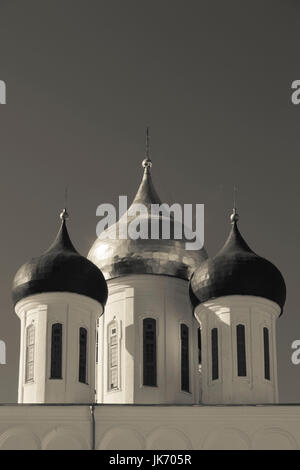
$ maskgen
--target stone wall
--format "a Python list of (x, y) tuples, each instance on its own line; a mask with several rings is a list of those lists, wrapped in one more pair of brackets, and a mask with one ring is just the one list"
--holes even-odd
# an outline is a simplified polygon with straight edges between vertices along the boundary
[[(95, 418), (95, 449), (123, 450), (128, 449), (180, 450), (203, 449), (298, 449), (300, 445), (300, 406), (275, 405), (257, 406), (174, 406), (96, 405), (94, 414)], [(0, 449), (90, 449), (92, 445), (92, 417), (89, 405), (0, 405)]]

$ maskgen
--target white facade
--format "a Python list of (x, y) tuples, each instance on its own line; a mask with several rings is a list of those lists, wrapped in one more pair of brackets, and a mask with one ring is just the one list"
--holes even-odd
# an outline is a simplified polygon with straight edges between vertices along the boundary
[[(207, 301), (199, 304), (193, 313), (188, 281), (180, 278), (197, 256), (189, 257), (184, 249), (172, 257), (172, 250), (176, 251), (176, 239), (166, 248), (161, 240), (148, 252), (146, 243), (135, 252), (135, 246), (128, 243), (112, 246), (108, 257), (100, 250), (103, 260), (92, 256), (108, 278), (108, 300), (104, 311), (100, 303), (86, 296), (67, 292), (39, 293), (26, 297), (26, 292), (31, 292), (26, 269), (22, 270), (22, 285), (17, 275), (16, 290), (23, 286), (24, 297), (14, 307), (21, 321), (21, 333), (18, 406), (0, 406), (0, 449), (167, 449), (172, 450), (207, 449), (298, 449), (300, 444), (300, 406), (277, 406), (278, 400), (276, 345), (276, 322), (285, 299), (285, 283), (279, 272), (273, 270), (275, 294), (278, 286), (282, 289), (278, 304), (259, 296), (231, 295), (212, 299), (219, 286), (211, 290)], [(136, 198), (149, 204), (159, 200), (150, 178), (151, 159), (143, 161), (144, 176)], [(62, 211), (63, 222), (57, 241), (59, 251), (78, 256), (69, 239), (65, 224), (67, 213)], [(234, 208), (230, 244), (252, 259), (249, 249), (236, 228), (237, 216)], [(98, 284), (87, 290), (95, 298), (106, 300), (106, 286), (102, 275)], [(208, 268), (198, 282), (205, 288), (212, 272)], [(41, 278), (47, 291), (57, 273), (50, 270), (50, 279)], [(151, 274), (136, 274), (135, 269), (145, 252), (143, 271)], [(86, 289), (96, 274), (89, 264), (90, 279), (81, 278)], [(73, 276), (73, 266), (67, 263), (65, 279)], [(76, 275), (71, 289), (82, 293)], [(250, 275), (249, 292), (263, 294), (262, 289), (250, 290), (253, 279)], [(207, 256), (198, 258), (199, 268)], [(85, 274), (80, 260), (77, 270)], [(231, 275), (230, 268), (224, 277), (227, 282)], [(247, 273), (243, 271), (243, 281), (247, 284)], [(53, 260), (57, 253), (54, 249)]]
[[(202, 353), (202, 402), (206, 404), (253, 404), (278, 403), (278, 390), (276, 344), (276, 321), (280, 313), (280, 307), (273, 302), (260, 297), (235, 295), (222, 297), (208, 301), (198, 306), (195, 310), (195, 315), (201, 325)], [(237, 328), (240, 324), (244, 328), (245, 338), (245, 350), (246, 364), (241, 375), (238, 374)], [(212, 330), (217, 330), (218, 351), (217, 355), (218, 371), (217, 378), (213, 378), (212, 339)], [(269, 360), (265, 357), (264, 338), (264, 330), (268, 337), (268, 348)], [(265, 370), (265, 359), (267, 359), (269, 374)]]
[[(101, 315), (103, 310), (101, 304), (90, 298), (73, 293), (63, 292), (55, 292), (32, 295), (23, 299), (16, 304), (15, 309), (21, 321), (21, 333), (18, 403), (82, 403), (95, 401), (95, 335), (97, 318)], [(61, 378), (51, 378), (51, 347), (52, 325), (58, 323), (62, 325), (62, 357)], [(84, 328), (87, 332), (86, 365), (86, 383), (80, 383), (79, 378), (79, 334), (80, 328)]]
[[(188, 297), (188, 282), (174, 277), (154, 275), (139, 275), (125, 276), (108, 281), (109, 295), (104, 315), (99, 319), (98, 342), (97, 403), (134, 403), (161, 404), (166, 403), (189, 404), (198, 403), (199, 389), (197, 322), (193, 316)], [(156, 386), (143, 385), (143, 321), (148, 318), (154, 319), (156, 323), (156, 364), (157, 382)], [(189, 340), (189, 391), (183, 391), (181, 385), (181, 324), (187, 325)], [(112, 366), (117, 369), (114, 373), (117, 378), (112, 389), (110, 378), (111, 374), (110, 347), (111, 334), (112, 328), (117, 337), (112, 340), (117, 358)]]

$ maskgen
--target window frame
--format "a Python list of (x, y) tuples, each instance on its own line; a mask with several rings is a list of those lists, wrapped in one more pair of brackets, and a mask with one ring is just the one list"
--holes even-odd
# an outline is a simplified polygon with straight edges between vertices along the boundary
[[(246, 325), (243, 323), (239, 323), (235, 325), (236, 358), (236, 376), (239, 378), (244, 378), (248, 376), (247, 355), (247, 338)], [(243, 334), (243, 341), (240, 341), (239, 334), (240, 330)], [(239, 373), (243, 371), (245, 373)]]
[[(262, 325), (262, 337), (263, 357), (263, 376), (264, 380), (268, 383), (272, 382), (271, 376), (272, 378), (271, 363), (271, 352), (270, 331), (270, 327), (266, 325)], [(267, 332), (267, 343), (268, 341), (267, 347), (268, 345), (267, 352), (267, 358), (266, 357), (266, 341), (265, 332)], [(266, 358), (267, 360), (268, 370), (268, 377), (266, 377)]]
[(202, 329), (200, 325), (197, 329), (197, 352), (198, 350), (197, 359), (198, 367), (201, 367), (202, 365), (202, 346), (203, 342), (202, 337)]
[[(221, 330), (217, 327), (214, 327), (210, 328), (210, 343), (211, 349), (210, 347), (211, 357), (210, 378), (211, 383), (215, 383), (220, 380), (220, 337), (219, 330)], [(215, 330), (217, 334), (216, 337), (216, 356), (214, 356), (213, 331), (214, 332)], [(217, 372), (217, 376), (215, 378), (214, 373), (214, 363), (216, 363)]]
[[(121, 326), (116, 320), (112, 320), (107, 326), (107, 392), (113, 392), (120, 391), (120, 330)], [(112, 371), (116, 371), (117, 382), (117, 386), (112, 388), (110, 385), (112, 381)], [(112, 345), (116, 351), (116, 365), (114, 366), (111, 365), (112, 351)], [(116, 333), (113, 335), (116, 339), (115, 344), (111, 345), (111, 337), (112, 339), (111, 331), (114, 327), (116, 329)]]
[[(60, 322), (56, 322), (51, 324), (51, 332), (50, 337), (51, 335), (50, 354), (50, 379), (53, 380), (61, 380), (63, 379), (62, 375), (63, 365), (63, 324)], [(60, 327), (60, 373), (55, 376), (56, 374), (53, 373), (53, 358), (54, 350), (53, 352), (54, 332), (54, 327), (56, 327), (59, 325)]]
[[(25, 332), (25, 368), (24, 383), (27, 384), (33, 383), (35, 380), (35, 349), (36, 329), (34, 323), (31, 323), (26, 327)], [(32, 364), (32, 373), (29, 378), (28, 370), (28, 366)], [(33, 338), (32, 343), (29, 343), (30, 339), (30, 332), (33, 331)], [(29, 354), (33, 355), (32, 356), (32, 358), (29, 362)], [(29, 353), (29, 348), (31, 352), (33, 353)]]
[[(142, 318), (142, 352), (141, 359), (142, 368), (141, 381), (143, 387), (158, 387), (158, 363), (157, 359), (158, 355), (157, 353), (158, 349), (158, 323), (157, 318), (147, 315)], [(146, 368), (146, 362), (148, 363), (148, 368), (152, 361), (146, 361), (145, 336), (146, 331), (145, 327), (146, 321), (150, 321), (149, 320), (153, 323), (155, 328), (154, 331), (154, 349), (153, 347), (154, 355), (153, 365), (154, 370), (153, 374), (154, 380), (150, 383), (144, 383), (146, 382), (145, 378), (146, 376), (145, 372)], [(147, 343), (151, 345), (151, 342)]]
[[(191, 391), (191, 385), (190, 362), (190, 329), (189, 327), (186, 323), (182, 322), (180, 324), (180, 388), (181, 392), (189, 393), (190, 395)], [(184, 372), (183, 365), (183, 351), (184, 349), (185, 351), (185, 359), (187, 359), (187, 367), (185, 368), (187, 375), (187, 388), (188, 389), (184, 388), (183, 377)], [(183, 330), (184, 329), (185, 329), (187, 334), (186, 336), (187, 340), (187, 345), (185, 345), (183, 350)]]
[[(78, 330), (78, 378), (78, 382), (84, 385), (88, 385), (88, 363), (89, 349), (88, 351), (89, 345), (89, 331), (87, 327), (85, 326), (80, 326)], [(81, 380), (81, 366), (82, 368), (81, 359), (81, 331), (85, 331), (86, 332), (85, 343), (85, 375), (84, 380), (85, 381)]]

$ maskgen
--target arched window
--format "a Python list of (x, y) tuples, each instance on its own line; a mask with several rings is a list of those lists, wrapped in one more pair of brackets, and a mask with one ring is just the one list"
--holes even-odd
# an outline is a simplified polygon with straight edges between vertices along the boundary
[(62, 379), (62, 324), (57, 323), (52, 325), (51, 348), (51, 370), (50, 379)]
[(83, 383), (87, 383), (87, 332), (86, 328), (80, 327), (79, 332), (79, 382)]
[(157, 386), (157, 368), (156, 335), (156, 320), (151, 318), (147, 318), (143, 320), (143, 385), (150, 386)]
[(118, 345), (118, 333), (117, 324), (118, 323), (114, 322), (109, 325), (108, 330), (108, 348), (109, 372), (108, 381), (109, 387), (108, 385), (109, 390), (114, 390), (119, 388), (119, 383), (118, 379), (119, 373), (119, 363), (118, 356), (119, 358)]
[(188, 328), (185, 324), (181, 324), (181, 390), (188, 392), (189, 392), (189, 332)]
[(218, 329), (214, 327), (211, 331), (211, 339), (212, 359), (212, 380), (217, 380), (219, 376), (218, 349)]
[(237, 353), (237, 370), (238, 376), (245, 376), (247, 375), (246, 368), (246, 354), (245, 333), (245, 326), (241, 324), (239, 324), (236, 328)]
[(265, 379), (270, 380), (270, 360), (269, 341), (269, 332), (268, 328), (264, 327), (263, 330), (264, 351), (264, 375)]
[(33, 324), (32, 324), (27, 327), (26, 334), (26, 355), (25, 376), (25, 382), (32, 382), (34, 379), (34, 366), (35, 344), (35, 328)]
[(202, 344), (201, 331), (201, 327), (199, 327), (198, 330), (198, 364), (201, 365), (202, 363)]

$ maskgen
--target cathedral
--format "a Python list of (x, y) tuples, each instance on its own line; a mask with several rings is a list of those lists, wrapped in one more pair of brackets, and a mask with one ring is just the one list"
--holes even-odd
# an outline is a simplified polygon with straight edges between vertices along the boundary
[[(285, 281), (279, 270), (269, 261), (253, 252), (239, 231), (237, 210), (235, 206), (228, 222), (229, 235), (220, 251), (210, 258), (204, 247), (198, 250), (186, 250), (186, 239), (137, 239), (109, 237), (109, 231), (122, 228), (131, 221), (133, 216), (121, 217), (114, 227), (107, 228), (107, 237), (97, 238), (86, 257), (79, 254), (73, 245), (67, 229), (68, 210), (62, 210), (60, 227), (54, 242), (44, 253), (21, 266), (14, 278), (12, 292), (14, 307), (21, 323), (18, 404), (0, 406), (0, 448), (28, 449), (294, 449), (300, 446), (300, 407), (279, 405), (276, 348), (276, 322), (283, 312), (286, 295)], [(152, 181), (152, 162), (147, 152), (143, 165), (143, 177), (132, 204), (142, 204), (148, 208), (161, 202)], [(171, 226), (175, 223), (170, 213)]]

